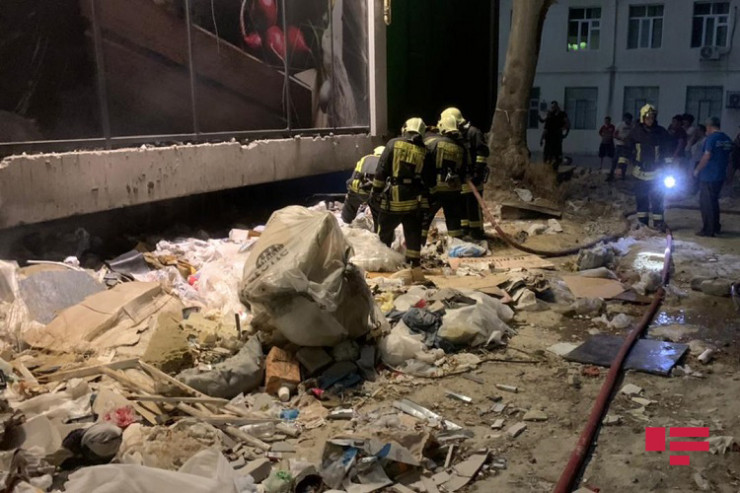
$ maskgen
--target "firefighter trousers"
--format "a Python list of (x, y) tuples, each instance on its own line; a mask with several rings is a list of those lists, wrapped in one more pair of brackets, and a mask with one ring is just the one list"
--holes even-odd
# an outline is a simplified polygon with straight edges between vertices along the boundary
[(469, 235), (476, 239), (480, 239), (484, 238), (484, 233), (482, 213), (481, 207), (472, 191), (466, 193), (462, 193), (461, 197), (464, 208), (463, 218), (461, 222), (463, 233), (463, 235)]
[(652, 216), (653, 226), (657, 228), (663, 226), (664, 216), (664, 191), (659, 180), (655, 179), (651, 180), (644, 180), (636, 179), (634, 189), (637, 208), (637, 218), (643, 224), (648, 225), (650, 217)]
[(459, 192), (439, 192), (431, 196), (429, 209), (424, 209), (424, 214), (422, 232), (422, 246), (426, 243), (428, 232), (434, 218), (439, 210), (442, 209), (444, 214), (449, 237), (462, 237), (462, 224), (463, 214), (465, 209)]
[[(369, 195), (362, 195), (350, 190), (346, 195), (341, 214), (341, 218), (345, 223), (350, 224), (356, 218), (358, 211), (363, 204), (367, 203), (369, 199)], [(377, 213), (375, 209), (368, 204), (372, 217), (374, 225), (377, 224)]]
[(402, 223), (406, 247), (406, 261), (413, 266), (420, 266), (420, 257), (422, 234), (422, 214), (421, 210), (402, 213), (392, 213), (380, 210), (376, 224), (376, 232), (383, 243), (390, 247), (394, 239), (394, 233), (397, 226)]

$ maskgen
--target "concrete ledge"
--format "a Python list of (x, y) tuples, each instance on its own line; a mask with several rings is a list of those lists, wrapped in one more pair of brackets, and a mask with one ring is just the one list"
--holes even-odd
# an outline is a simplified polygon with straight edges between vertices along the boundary
[(190, 195), (351, 169), (361, 156), (370, 152), (381, 141), (368, 135), (344, 135), (325, 137), (312, 137), (255, 141), (245, 145), (236, 142), (98, 151), (86, 151), (52, 154), (9, 156), (0, 163), (0, 229), (147, 203)]

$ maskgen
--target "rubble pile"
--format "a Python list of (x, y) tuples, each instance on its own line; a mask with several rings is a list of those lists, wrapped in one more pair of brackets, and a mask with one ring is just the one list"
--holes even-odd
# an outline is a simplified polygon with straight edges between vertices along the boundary
[[(443, 222), (436, 221), (423, 253), (425, 269), (403, 269), (403, 237), (399, 230), (394, 248), (383, 246), (361, 218), (346, 226), (326, 204), (310, 209), (295, 206), (276, 211), (263, 227), (232, 231), (226, 239), (160, 241), (151, 252), (140, 245), (94, 272), (81, 269), (73, 260), (22, 267), (12, 262), (0, 262), (0, 385), (0, 471), (0, 484), (15, 492), (47, 491), (124, 493), (132, 491), (227, 492), (409, 491), (453, 493), (507, 468), (506, 447), (478, 446), (481, 426), (511, 446), (528, 429), (549, 419), (540, 408), (509, 406), (495, 391), (517, 393), (517, 382), (499, 382), (475, 399), (456, 390), (444, 390), (445, 398), (462, 406), (479, 405), (478, 421), (472, 425), (438, 406), (404, 397), (395, 384), (459, 375), (482, 386), (474, 370), (504, 352), (526, 320), (539, 312), (590, 324), (593, 332), (623, 335), (635, 321), (635, 309), (660, 285), (654, 259), (639, 256), (634, 238), (594, 246), (559, 264), (520, 252), (447, 238)], [(692, 282), (692, 287), (709, 295), (730, 296), (731, 282), (707, 275)], [(526, 226), (529, 238), (567, 234), (571, 225), (552, 219)], [(562, 341), (549, 351), (566, 358), (579, 344)], [(699, 361), (709, 365), (716, 348), (702, 347)], [(532, 203), (532, 192), (516, 190), (520, 199)], [(684, 376), (692, 371), (686, 363), (673, 371)], [(568, 375), (572, 387), (580, 386), (579, 374)], [(620, 423), (621, 417), (607, 416), (610, 425)], [(518, 219), (505, 225), (520, 228)]]

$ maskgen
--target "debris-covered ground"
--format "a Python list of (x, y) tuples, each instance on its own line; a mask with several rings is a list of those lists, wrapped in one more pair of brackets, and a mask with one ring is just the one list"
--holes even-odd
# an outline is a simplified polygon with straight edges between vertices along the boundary
[[(0, 463), (0, 486), (11, 492), (51, 491), (117, 493), (136, 491), (221, 492), (360, 492), (551, 491), (564, 468), (606, 376), (609, 352), (638, 323), (659, 287), (667, 238), (623, 216), (633, 207), (628, 181), (608, 185), (597, 173), (575, 177), (575, 192), (563, 205), (541, 200), (526, 189), (491, 192), (487, 202), (506, 233), (529, 248), (552, 251), (587, 246), (576, 254), (549, 258), (524, 253), (507, 245), (488, 224), (489, 241), (476, 244), (448, 240), (441, 215), (423, 252), (423, 269), (404, 269), (401, 231), (391, 250), (380, 243), (362, 214), (351, 226), (340, 222), (334, 203), (277, 210), (265, 226), (232, 230), (227, 239), (169, 238), (136, 248), (93, 271), (80, 267), (73, 248), (55, 261), (19, 266), (10, 259), (0, 263)], [(721, 238), (695, 238), (701, 220), (694, 197), (672, 198), (667, 218), (674, 232), (673, 264), (664, 302), (646, 335), (644, 357), (635, 360), (619, 382), (579, 485), (587, 491), (714, 491), (735, 493), (740, 490), (740, 361), (738, 307), (729, 286), (740, 277), (740, 215), (724, 214)], [(645, 452), (645, 427), (709, 427), (709, 452), (690, 452), (690, 466), (669, 466), (670, 452)], [(739, 202), (727, 196), (720, 203), (724, 210), (740, 210)], [(589, 245), (610, 235), (613, 241)]]

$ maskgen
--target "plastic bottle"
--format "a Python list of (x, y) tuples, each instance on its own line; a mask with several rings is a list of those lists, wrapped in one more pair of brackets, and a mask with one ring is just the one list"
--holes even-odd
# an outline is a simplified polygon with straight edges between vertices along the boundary
[(290, 389), (289, 387), (284, 385), (279, 388), (278, 393), (278, 397), (281, 402), (286, 402), (290, 399), (291, 393)]
[(271, 436), (275, 434), (275, 424), (272, 422), (266, 422), (264, 423), (249, 424), (241, 427), (240, 426), (240, 430), (248, 434), (257, 438), (266, 438)]

